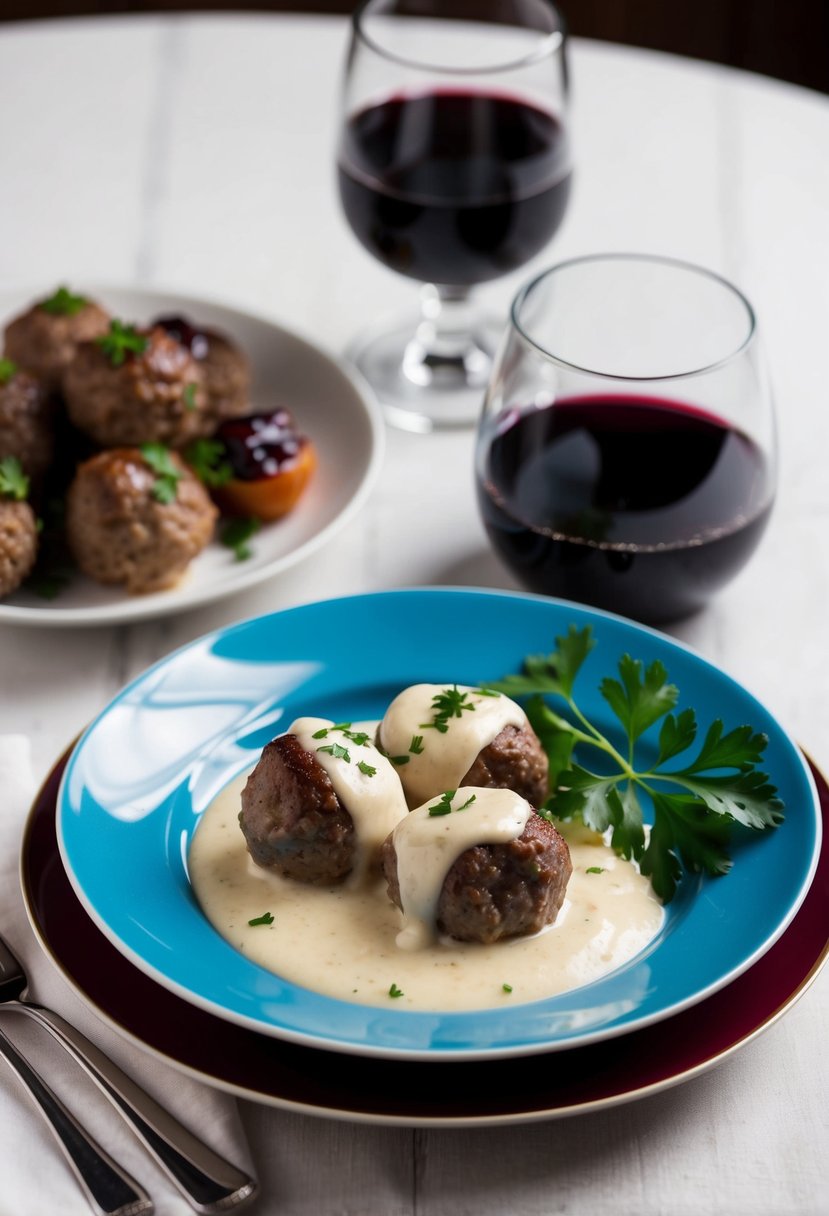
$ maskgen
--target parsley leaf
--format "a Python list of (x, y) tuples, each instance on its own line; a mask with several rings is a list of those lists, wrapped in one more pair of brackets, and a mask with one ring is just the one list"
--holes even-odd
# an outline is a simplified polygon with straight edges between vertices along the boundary
[(152, 488), (153, 497), (160, 503), (165, 504), (171, 503), (176, 499), (178, 483), (183, 474), (173, 457), (170, 451), (165, 445), (158, 443), (146, 443), (140, 446), (141, 455), (145, 462), (157, 476)]
[(317, 752), (330, 754), (334, 758), (342, 759), (348, 763), (352, 762), (348, 749), (338, 744), (334, 743), (316, 748)]
[(0, 386), (5, 385), (11, 380), (18, 370), (17, 364), (10, 359), (6, 358), (0, 358)]
[(259, 530), (261, 523), (256, 517), (229, 519), (221, 531), (220, 538), (222, 544), (233, 550), (237, 561), (245, 560), (251, 557), (253, 551), (247, 542)]
[(139, 334), (133, 325), (125, 325), (117, 319), (112, 319), (108, 333), (96, 339), (96, 343), (110, 362), (111, 366), (116, 367), (123, 365), (128, 355), (143, 354), (149, 343), (149, 338), (145, 335)]
[(217, 488), (227, 483), (233, 476), (232, 464), (227, 459), (226, 447), (222, 441), (208, 438), (200, 438), (191, 442), (183, 451), (184, 458), (199, 479), (210, 488)]
[(454, 811), (459, 812), (467, 809), (470, 805), (476, 801), (476, 795), (472, 794), (464, 803), (457, 807), (452, 807), (452, 801), (458, 790), (450, 790), (444, 792), (438, 802), (429, 807), (428, 813), (429, 817), (436, 817), (448, 815)]
[(455, 718), (461, 718), (464, 711), (475, 711), (475, 705), (469, 701), (469, 693), (463, 692), (456, 685), (444, 689), (432, 698), (433, 720), (429, 722), (420, 724), (422, 729), (436, 729), (440, 733), (447, 733), (450, 719)]
[(88, 301), (84, 296), (72, 294), (65, 286), (60, 286), (51, 297), (41, 302), (39, 306), (41, 310), (51, 315), (74, 316), (86, 306)]
[(15, 456), (6, 456), (0, 460), (0, 497), (17, 501), (22, 501), (26, 499), (29, 488), (29, 479), (23, 471), (20, 461)]
[(269, 925), (273, 923), (275, 918), (270, 912), (267, 912), (262, 915), (249, 920), (248, 922), (249, 926)]
[(396, 999), (402, 997), (405, 993), (394, 983), (392, 983), (389, 989), (388, 994), (392, 999)]
[[(659, 659), (646, 665), (626, 654), (617, 662), (618, 677), (605, 677), (598, 688), (622, 729), (625, 745), (621, 749), (581, 711), (573, 693), (577, 674), (594, 644), (591, 627), (571, 627), (550, 655), (529, 655), (521, 671), (494, 683), (493, 687), (509, 695), (529, 697), (524, 709), (549, 758), (549, 797), (540, 811), (546, 818), (579, 819), (595, 832), (610, 833), (611, 846), (622, 856), (637, 861), (663, 902), (671, 901), (684, 872), (724, 875), (732, 866), (728, 850), (735, 823), (755, 831), (771, 828), (782, 822), (784, 807), (767, 775), (758, 769), (768, 738), (745, 724), (726, 731), (720, 718), (711, 722), (695, 755), (681, 767), (668, 766), (697, 743), (697, 721), (693, 708), (675, 712), (680, 696)], [(638, 763), (637, 744), (661, 720), (654, 763)], [(545, 701), (549, 695), (563, 699), (569, 711), (567, 718), (557, 713)], [(644, 826), (642, 799), (650, 801), (653, 822), (648, 833)], [(590, 748), (598, 763), (589, 767), (580, 758)]]

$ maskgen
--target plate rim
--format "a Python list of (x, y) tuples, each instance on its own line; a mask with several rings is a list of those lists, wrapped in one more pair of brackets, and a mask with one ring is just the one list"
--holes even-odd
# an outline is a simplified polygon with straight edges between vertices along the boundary
[[(156, 297), (185, 310), (197, 311), (202, 305), (238, 317), (244, 323), (268, 327), (338, 372), (351, 386), (369, 433), (369, 447), (356, 488), (341, 510), (320, 529), (297, 546), (262, 566), (247, 570), (234, 568), (233, 577), (216, 590), (205, 588), (197, 595), (177, 601), (174, 588), (170, 588), (151, 604), (145, 596), (124, 594), (116, 603), (96, 606), (61, 608), (47, 605), (35, 608), (0, 602), (0, 625), (77, 628), (125, 624), (158, 619), (207, 606), (244, 592), (280, 574), (303, 561), (327, 543), (359, 513), (377, 483), (385, 456), (386, 430), (381, 408), (373, 389), (347, 358), (325, 347), (300, 330), (286, 326), (267, 315), (223, 300), (219, 297), (165, 286), (135, 285), (97, 280), (82, 286), (91, 295), (105, 300), (107, 293), (143, 298)], [(0, 290), (0, 327), (6, 321), (8, 303), (18, 298), (36, 301), (44, 292), (43, 286), (31, 289), (10, 287)]]
[[(58, 842), (64, 867), (83, 907), (114, 945), (140, 970), (193, 1005), (249, 1029), (298, 1044), (347, 1054), (370, 1055), (390, 1059), (452, 1062), (517, 1057), (537, 1052), (566, 1050), (620, 1036), (680, 1013), (721, 989), (753, 965), (783, 935), (807, 895), (817, 869), (822, 841), (822, 815), (814, 779), (800, 748), (766, 705), (739, 681), (686, 643), (613, 613), (528, 593), (464, 587), (422, 587), (353, 594), (297, 605), (219, 627), (177, 648), (140, 673), (105, 707), (87, 727), (73, 749), (62, 778), (58, 798)], [(442, 595), (446, 592), (491, 600), (530, 602), (589, 617), (605, 618), (627, 630), (654, 636), (662, 646), (685, 652), (689, 659), (754, 701), (774, 724), (801, 769), (811, 794), (810, 814), (815, 818), (814, 841), (808, 872), (786, 914), (767, 937), (725, 973), (681, 999), (636, 1018), (633, 1023), (623, 1021), (579, 1036), (540, 1042), (536, 1040), (496, 1046), (453, 1045), (446, 1047), (414, 1045), (410, 1036), (407, 1047), (377, 1043), (370, 1046), (356, 1040), (323, 1038), (319, 1029), (275, 1025), (220, 1004), (163, 973), (120, 938), (101, 916), (74, 872), (63, 836), (61, 811), (68, 781), (84, 742), (102, 718), (148, 676), (196, 646), (273, 619), (316, 609), (329, 609), (357, 601)], [(495, 1010), (431, 1014), (451, 1021), (477, 1012), (485, 1015)], [(425, 1019), (430, 1015), (423, 1011), (400, 1011), (402, 1018)], [(351, 1005), (313, 992), (313, 998), (336, 1005)], [(600, 983), (619, 973), (622, 967), (595, 982)], [(356, 1006), (367, 1011), (375, 1006)], [(299, 987), (280, 979), (291, 988)]]
[[(821, 949), (794, 987), (756, 1025), (689, 1067), (668, 1074), (662, 1079), (585, 1101), (539, 1109), (483, 1115), (459, 1116), (391, 1114), (383, 1111), (349, 1110), (345, 1105), (333, 1106), (299, 1101), (242, 1085), (197, 1068), (158, 1048), (127, 1027), (87, 993), (51, 945), (37, 915), (26, 871), (26, 863), (36, 818), (43, 803), (50, 798), (50, 785), (54, 785), (51, 820), (56, 834), (58, 805), (56, 775), (65, 767), (72, 749), (71, 744), (54, 764), (35, 795), (25, 821), (18, 866), (18, 876), (27, 917), (40, 947), (80, 1000), (116, 1033), (157, 1060), (203, 1083), (240, 1098), (291, 1112), (361, 1124), (435, 1128), (470, 1128), (517, 1125), (556, 1120), (613, 1108), (663, 1092), (704, 1074), (773, 1027), (808, 990), (829, 960), (829, 930)], [(829, 783), (810, 756), (804, 752), (805, 760), (827, 792), (827, 809), (821, 808), (821, 819), (829, 821)], [(222, 1023), (234, 1033), (249, 1033), (234, 1024)], [(157, 983), (136, 969), (140, 983)], [(273, 1040), (263, 1035), (255, 1035), (273, 1049)], [(64, 870), (71, 898), (78, 899)], [(314, 1054), (327, 1055), (314, 1048), (304, 1048)], [(90, 920), (91, 931), (99, 933), (97, 926)]]

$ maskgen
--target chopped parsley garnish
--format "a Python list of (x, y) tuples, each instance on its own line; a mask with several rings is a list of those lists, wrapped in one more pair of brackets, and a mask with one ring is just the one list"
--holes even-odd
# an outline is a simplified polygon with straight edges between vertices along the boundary
[(339, 730), (352, 742), (358, 746), (367, 746), (370, 742), (370, 737), (368, 733), (363, 731), (359, 732), (352, 731), (346, 727), (334, 728)]
[(0, 497), (17, 501), (25, 501), (29, 488), (29, 477), (24, 473), (18, 457), (6, 456), (0, 460)]
[(233, 551), (238, 562), (252, 557), (252, 550), (248, 542), (258, 531), (261, 525), (260, 521), (257, 517), (244, 518), (240, 517), (228, 520), (220, 534), (220, 540), (223, 545)]
[(317, 731), (313, 733), (311, 737), (314, 739), (326, 738), (329, 732), (329, 728), (322, 728)]
[(249, 920), (247, 925), (252, 926), (269, 925), (273, 923), (275, 918), (269, 911), (260, 916)]
[(195, 382), (188, 382), (185, 386), (182, 395), (182, 399), (187, 410), (191, 411), (195, 409), (197, 404), (196, 399), (197, 386)]
[(336, 743), (333, 743), (316, 748), (317, 752), (329, 754), (333, 757), (338, 759), (342, 759), (349, 764), (351, 759), (348, 749)]
[(604, 867), (598, 866), (591, 866), (586, 869), (586, 874), (599, 874), (604, 873)]
[[(530, 696), (524, 708), (550, 760), (550, 795), (543, 808), (559, 819), (577, 819), (599, 834), (610, 830), (612, 848), (623, 857), (638, 861), (642, 873), (650, 877), (655, 893), (666, 903), (672, 899), (684, 871), (724, 875), (733, 865), (726, 849), (735, 824), (762, 831), (782, 822), (784, 807), (767, 775), (758, 769), (768, 737), (743, 724), (726, 732), (721, 718), (712, 721), (695, 756), (678, 767), (665, 767), (694, 744), (698, 734), (695, 711), (688, 707), (674, 714), (680, 696), (659, 659), (645, 666), (625, 653), (618, 662), (618, 678), (605, 677), (598, 689), (623, 730), (624, 744), (621, 750), (581, 710), (573, 694), (577, 674), (595, 643), (590, 625), (580, 629), (572, 624), (565, 636), (556, 638), (556, 649), (550, 654), (528, 656), (520, 673), (504, 677), (494, 687), (510, 697)], [(658, 737), (653, 739), (655, 760), (638, 763), (636, 753), (638, 740), (661, 720)], [(589, 749), (603, 757), (597, 771), (574, 759), (575, 749)], [(653, 808), (653, 823), (646, 839), (640, 797), (645, 795)], [(571, 718), (560, 717), (548, 704), (544, 695), (555, 696), (567, 705)]]
[(377, 769), (369, 764), (365, 760), (360, 760), (357, 766), (360, 771), (365, 775), (369, 777), (376, 775)]
[(39, 307), (43, 311), (51, 315), (74, 316), (86, 306), (88, 301), (84, 296), (72, 294), (65, 286), (60, 286), (52, 296), (40, 303)]
[(395, 984), (397, 983), (392, 983), (389, 989), (388, 995), (392, 998), (396, 999), (403, 996), (404, 992)]
[(403, 754), (396, 756), (388, 756), (389, 760), (395, 765), (400, 766), (409, 763), (410, 759), (409, 754)]
[(471, 795), (462, 805), (455, 807), (452, 806), (452, 801), (458, 790), (450, 790), (444, 792), (438, 802), (429, 807), (428, 813), (429, 817), (435, 817), (448, 815), (454, 811), (459, 812), (467, 809), (470, 805), (476, 801), (476, 795)]
[(114, 368), (123, 365), (128, 355), (143, 354), (147, 348), (149, 341), (148, 337), (138, 333), (133, 325), (125, 325), (117, 319), (112, 319), (108, 333), (94, 340)]
[(143, 460), (156, 475), (152, 490), (153, 497), (160, 503), (165, 504), (171, 503), (175, 500), (179, 481), (183, 475), (167, 447), (159, 443), (144, 443), (140, 448)]
[(409, 746), (409, 752), (416, 755), (420, 754), (424, 751), (423, 742), (423, 737), (419, 735), (414, 735)]
[(445, 689), (433, 696), (432, 700), (433, 720), (429, 722), (420, 724), (421, 729), (435, 729), (442, 733), (447, 733), (450, 719), (455, 718), (461, 718), (463, 711), (475, 711), (475, 706), (469, 700), (469, 693), (460, 691), (456, 685)]
[(513, 993), (513, 986), (507, 983), (503, 983), (502, 988), (505, 993)]
[(210, 488), (219, 488), (233, 478), (233, 469), (227, 457), (225, 445), (218, 439), (200, 438), (191, 442), (184, 450), (184, 458), (199, 479)]
[(11, 380), (18, 370), (17, 364), (10, 359), (6, 358), (0, 358), (0, 385), (5, 385)]
[[(451, 718), (461, 718), (464, 711), (475, 711), (476, 707), (470, 699), (471, 693), (488, 697), (497, 697), (502, 694), (492, 687), (483, 687), (461, 692), (457, 685), (439, 691), (432, 699), (433, 721), (420, 724), (422, 729), (435, 729), (442, 733), (447, 733)], [(413, 740), (421, 738), (416, 735)]]

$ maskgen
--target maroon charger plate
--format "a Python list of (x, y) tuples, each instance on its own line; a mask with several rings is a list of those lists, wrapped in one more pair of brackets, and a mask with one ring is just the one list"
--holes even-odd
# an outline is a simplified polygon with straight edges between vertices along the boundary
[[(810, 762), (818, 789), (824, 829), (821, 853), (812, 886), (791, 925), (759, 961), (725, 988), (683, 1013), (614, 1040), (564, 1051), (487, 1062), (483, 1074), (479, 1062), (412, 1063), (327, 1052), (262, 1035), (224, 1020), (181, 999), (134, 967), (93, 924), (75, 895), (61, 862), (56, 835), (57, 792), (68, 754), (58, 762), (34, 800), (24, 835), (21, 859), (21, 881), (30, 919), (43, 948), (77, 993), (108, 1025), (176, 1068), (244, 1098), (309, 1114), (363, 1122), (398, 1123), (410, 1126), (466, 1126), (522, 1122), (567, 1116), (636, 1099), (685, 1081), (715, 1065), (774, 1023), (811, 984), (829, 955), (829, 784)], [(435, 1086), (435, 1069), (440, 1069), (440, 1089)]]

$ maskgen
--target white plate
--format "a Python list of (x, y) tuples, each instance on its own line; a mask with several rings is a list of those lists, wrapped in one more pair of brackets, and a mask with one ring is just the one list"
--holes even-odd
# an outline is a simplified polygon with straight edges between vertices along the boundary
[[(292, 412), (299, 428), (316, 444), (319, 462), (315, 477), (291, 515), (263, 527), (251, 542), (252, 557), (239, 563), (232, 551), (215, 541), (194, 560), (183, 580), (173, 589), (132, 597), (119, 589), (100, 586), (78, 574), (54, 601), (20, 590), (0, 603), (0, 623), (54, 626), (104, 625), (151, 618), (186, 610), (247, 589), (301, 561), (347, 524), (364, 502), (380, 469), (384, 432), (379, 408), (368, 387), (342, 362), (273, 322), (208, 300), (162, 292), (79, 284), (72, 285), (100, 302), (114, 317), (141, 324), (159, 315), (181, 314), (199, 324), (226, 332), (248, 355), (253, 369), (252, 410), (258, 412), (284, 405)], [(39, 291), (0, 293), (1, 326), (50, 292), (48, 285)]]

